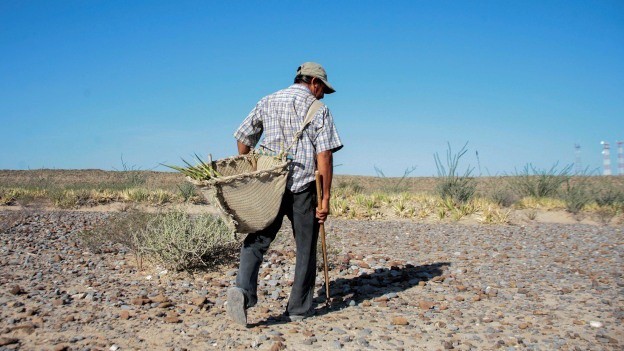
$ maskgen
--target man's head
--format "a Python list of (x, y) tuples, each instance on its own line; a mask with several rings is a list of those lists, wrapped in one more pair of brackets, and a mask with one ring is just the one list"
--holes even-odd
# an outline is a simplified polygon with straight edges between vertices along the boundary
[(332, 94), (335, 90), (328, 81), (326, 71), (320, 64), (312, 62), (307, 62), (298, 67), (294, 82), (307, 85), (314, 96), (318, 99), (323, 99), (324, 94)]

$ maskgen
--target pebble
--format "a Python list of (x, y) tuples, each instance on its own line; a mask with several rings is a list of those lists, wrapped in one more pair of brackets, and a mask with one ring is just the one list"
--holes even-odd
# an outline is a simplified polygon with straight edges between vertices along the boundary
[(18, 295), (24, 293), (24, 292), (23, 288), (18, 285), (14, 285), (9, 289), (9, 293), (13, 295)]
[(10, 337), (0, 337), (0, 346), (5, 346), (19, 343), (19, 339)]
[(334, 333), (339, 335), (346, 334), (346, 333), (347, 332), (342, 329), (338, 327), (331, 327), (330, 331), (332, 331)]
[(401, 316), (395, 316), (397, 317), (393, 317), (391, 323), (393, 325), (408, 325), (409, 323), (407, 319), (405, 317)]
[(286, 349), (286, 345), (281, 342), (282, 341), (278, 341), (274, 343), (273, 343), (272, 347), (271, 345), (270, 351), (280, 351)]

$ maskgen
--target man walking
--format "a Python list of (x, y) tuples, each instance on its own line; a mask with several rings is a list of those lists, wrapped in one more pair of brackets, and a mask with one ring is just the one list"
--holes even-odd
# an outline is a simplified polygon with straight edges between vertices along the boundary
[[(291, 222), (296, 244), (296, 261), (294, 281), (285, 315), (292, 321), (299, 321), (312, 313), (313, 293), (316, 275), (317, 245), (319, 226), (328, 216), (330, 205), (330, 192), (333, 170), (333, 154), (343, 146), (337, 133), (332, 114), (326, 106), (321, 106), (298, 139), (294, 139), (303, 126), (305, 118), (312, 103), (335, 91), (328, 81), (326, 71), (319, 63), (307, 62), (298, 67), (293, 85), (261, 99), (235, 133), (239, 154), (246, 154), (258, 143), (263, 133), (264, 137), (261, 148), (276, 153), (294, 143), (289, 152), (292, 156), (286, 188), (279, 214), (271, 225), (265, 229), (255, 233), (248, 234), (241, 249), (240, 264), (235, 286), (227, 291), (227, 311), (230, 318), (242, 325), (247, 325), (247, 309), (257, 304), (257, 285), (259, 269), (264, 256), (281, 226), (285, 214)], [(315, 170), (319, 171), (323, 181), (322, 199), (316, 199)], [(322, 203), (321, 211), (316, 210), (318, 200)]]

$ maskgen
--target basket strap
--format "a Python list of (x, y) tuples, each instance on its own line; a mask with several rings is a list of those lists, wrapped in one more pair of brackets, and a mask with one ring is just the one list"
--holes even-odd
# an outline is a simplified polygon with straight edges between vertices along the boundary
[(315, 100), (311, 105), (308, 110), (306, 117), (301, 128), (295, 135), (292, 142), (284, 152), (287, 153), (297, 142), (301, 136), (306, 127), (310, 124), (315, 115), (318, 110), (325, 105), (319, 100)]

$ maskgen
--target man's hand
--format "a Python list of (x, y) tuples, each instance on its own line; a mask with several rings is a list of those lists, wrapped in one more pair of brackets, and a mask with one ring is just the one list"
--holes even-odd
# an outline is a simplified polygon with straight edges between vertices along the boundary
[(317, 218), (319, 223), (324, 223), (326, 220), (329, 214), (329, 204), (327, 207), (323, 207), (323, 209), (322, 210), (316, 209), (316, 218)]

